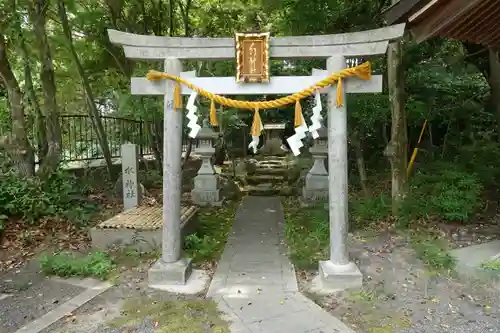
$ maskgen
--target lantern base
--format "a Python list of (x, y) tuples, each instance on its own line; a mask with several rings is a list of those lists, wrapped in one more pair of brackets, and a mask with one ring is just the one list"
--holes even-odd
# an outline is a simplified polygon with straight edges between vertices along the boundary
[(193, 202), (197, 205), (202, 206), (222, 206), (224, 200), (221, 194), (221, 189), (211, 190), (205, 190), (195, 189), (191, 191), (191, 198)]

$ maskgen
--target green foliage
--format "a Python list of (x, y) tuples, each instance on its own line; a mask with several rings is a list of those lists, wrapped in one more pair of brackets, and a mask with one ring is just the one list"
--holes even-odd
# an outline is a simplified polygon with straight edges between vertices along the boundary
[(324, 260), (328, 257), (329, 241), (329, 225), (328, 210), (320, 205), (314, 208), (310, 208), (300, 209), (295, 202), (284, 202), (285, 210), (285, 234), (289, 248), (289, 256), (296, 267), (303, 269), (309, 269), (317, 267), (318, 260)]
[(196, 232), (184, 238), (184, 249), (189, 257), (191, 257), (195, 263), (201, 263), (217, 259), (223, 251), (227, 236), (231, 229), (234, 220), (238, 202), (232, 202), (220, 208), (203, 208), (198, 214), (198, 218)]
[(349, 206), (352, 222), (355, 227), (361, 227), (386, 220), (391, 214), (391, 199), (386, 195), (382, 193), (382, 194), (375, 196), (369, 196), (357, 195), (351, 199)]
[(438, 271), (452, 270), (455, 266), (455, 260), (450, 254), (447, 245), (441, 241), (436, 239), (431, 238), (424, 236), (415, 236), (412, 240), (412, 245), (418, 258), (422, 260), (426, 264), (430, 267)]
[(463, 164), (466, 169), (478, 175), (483, 183), (488, 185), (495, 186), (500, 183), (500, 168), (498, 167), (500, 164), (500, 146), (494, 136), (497, 133), (490, 133), (478, 132), (477, 135), (483, 136), (473, 144), (461, 146), (455, 159), (457, 164)]
[(4, 230), (5, 226), (5, 222), (8, 220), (8, 216), (3, 214), (0, 214), (0, 236)]
[(97, 209), (95, 205), (88, 202), (88, 193), (84, 192), (85, 188), (75, 177), (62, 171), (55, 173), (46, 179), (21, 177), (10, 171), (0, 174), (0, 215), (20, 217), (30, 223), (35, 223), (45, 217), (59, 217), (67, 219), (74, 223), (81, 224), (87, 222), (91, 216)]
[(139, 173), (139, 180), (143, 186), (144, 185), (147, 188), (154, 188), (161, 187), (162, 181), (162, 176), (161, 171), (155, 170), (157, 169), (154, 169), (150, 170), (140, 170)]
[(69, 277), (73, 276), (84, 277), (93, 277), (103, 279), (107, 278), (113, 270), (115, 266), (111, 259), (103, 252), (99, 252), (91, 253), (85, 256), (78, 256), (70, 253), (63, 252), (48, 255), (50, 254), (44, 254), (40, 261), (41, 271), (47, 275), (54, 275), (62, 277)]
[(481, 264), (481, 268), (492, 271), (499, 272), (500, 272), (500, 259), (492, 259), (494, 260), (489, 260)]
[(433, 216), (446, 221), (455, 221), (468, 222), (483, 202), (481, 196), (483, 186), (478, 175), (471, 173), (452, 163), (442, 162), (437, 162), (419, 171), (411, 180), (410, 184), (411, 188), (411, 193), (403, 208), (406, 215), (407, 220), (424, 216)]

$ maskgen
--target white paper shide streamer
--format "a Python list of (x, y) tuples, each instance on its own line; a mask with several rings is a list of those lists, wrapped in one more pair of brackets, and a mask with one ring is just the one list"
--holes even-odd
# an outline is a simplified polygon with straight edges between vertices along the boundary
[[(253, 150), (254, 154), (256, 154), (258, 149), (258, 146), (260, 142), (260, 137), (258, 136), (252, 136), (252, 140), (248, 146), (248, 148)], [(259, 135), (262, 131), (263, 127), (262, 121), (260, 121), (260, 128)]]
[(313, 108), (313, 113), (310, 119), (311, 119), (311, 126), (309, 127), (309, 131), (310, 131), (313, 138), (314, 139), (318, 139), (319, 135), (317, 131), (321, 128), (321, 120), (324, 118), (321, 116), (322, 106), (320, 92), (316, 89), (315, 96), (315, 105)]
[(308, 128), (305, 121), (302, 113), (300, 113), (301, 121), (302, 125), (297, 127), (295, 127), (295, 134), (288, 138), (287, 141), (293, 154), (296, 156), (300, 155), (300, 148), (304, 146), (302, 141), (306, 136), (307, 131), (308, 133)]
[(185, 115), (189, 120), (187, 127), (191, 129), (189, 133), (189, 137), (193, 138), (197, 138), (196, 137), (201, 128), (201, 126), (197, 124), (198, 118), (196, 114), (197, 110), (197, 106), (194, 104), (196, 100), (196, 98), (198, 94), (194, 91), (193, 91), (190, 96), (187, 103), (186, 108), (189, 112)]

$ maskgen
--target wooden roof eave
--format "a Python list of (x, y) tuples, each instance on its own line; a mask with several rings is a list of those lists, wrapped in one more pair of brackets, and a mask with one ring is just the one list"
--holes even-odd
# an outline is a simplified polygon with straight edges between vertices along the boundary
[(396, 3), (396, 4), (392, 5), (384, 11), (383, 15), (385, 19), (387, 25), (392, 25), (394, 24), (407, 22), (407, 21), (411, 14), (419, 10), (427, 4), (431, 0), (403, 0)]

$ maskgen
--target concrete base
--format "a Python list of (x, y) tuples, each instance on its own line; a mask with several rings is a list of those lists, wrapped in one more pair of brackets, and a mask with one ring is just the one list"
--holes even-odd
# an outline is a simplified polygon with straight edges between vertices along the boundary
[(185, 285), (189, 278), (192, 271), (191, 258), (183, 258), (178, 261), (174, 263), (165, 263), (160, 259), (149, 269), (148, 274), (148, 284), (151, 288), (155, 288), (155, 286), (176, 285)]
[(172, 284), (164, 283), (153, 285), (149, 285), (150, 288), (169, 292), (174, 293), (182, 294), (191, 295), (197, 294), (203, 292), (207, 287), (210, 281), (210, 277), (205, 271), (201, 270), (193, 270), (190, 276), (184, 285)]
[(319, 294), (330, 294), (349, 289), (360, 289), (363, 284), (363, 275), (355, 264), (351, 262), (346, 265), (336, 265), (329, 261), (320, 261), (319, 266), (319, 275), (313, 280), (313, 284), (310, 291)]

